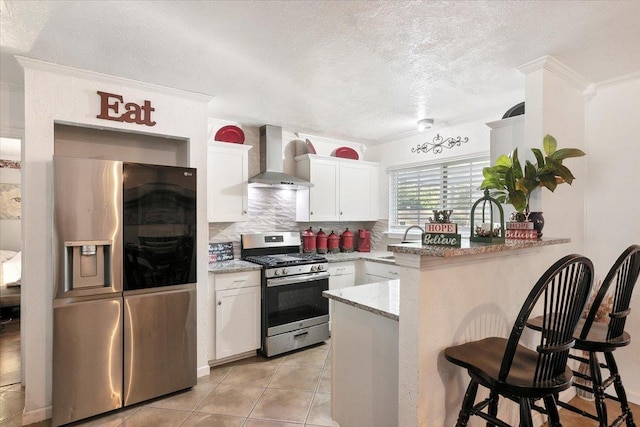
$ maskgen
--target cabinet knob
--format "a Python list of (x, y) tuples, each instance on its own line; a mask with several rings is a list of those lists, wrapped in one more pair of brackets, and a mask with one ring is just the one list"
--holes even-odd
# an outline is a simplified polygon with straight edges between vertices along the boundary
[(247, 213), (247, 210), (243, 210), (242, 213), (244, 215), (248, 214)]
[(314, 214), (313, 211), (310, 211), (310, 215), (313, 215)]
[(217, 305), (218, 304), (219, 307), (222, 303), (222, 301), (218, 301)]
[(340, 215), (343, 215), (343, 212), (341, 210)]

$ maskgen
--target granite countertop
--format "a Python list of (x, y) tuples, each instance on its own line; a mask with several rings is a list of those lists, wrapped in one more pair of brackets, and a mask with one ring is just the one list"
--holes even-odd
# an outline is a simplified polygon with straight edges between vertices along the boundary
[(323, 296), (345, 304), (350, 305), (375, 314), (397, 321), (399, 320), (399, 310), (400, 286), (399, 279), (379, 282), (332, 290), (323, 292)]
[(479, 254), (502, 252), (520, 249), (533, 248), (568, 243), (572, 240), (568, 238), (544, 238), (537, 240), (506, 240), (505, 243), (481, 243), (471, 242), (467, 239), (462, 239), (462, 243), (460, 247), (437, 246), (431, 245), (423, 245), (419, 242), (414, 243), (396, 244), (387, 245), (387, 249), (393, 253), (412, 254), (424, 256), (439, 257), (445, 258)]
[(390, 264), (395, 264), (395, 260), (393, 258), (393, 253), (388, 251), (383, 251), (361, 252), (353, 251), (355, 252), (347, 252), (349, 253), (342, 252), (334, 254), (326, 254), (327, 261), (330, 263), (350, 261), (360, 260), (360, 259), (372, 261), (381, 263)]
[(259, 270), (262, 268), (260, 265), (242, 260), (235, 259), (233, 260), (211, 263), (208, 266), (208, 271), (214, 273), (227, 273), (247, 271), (254, 270)]

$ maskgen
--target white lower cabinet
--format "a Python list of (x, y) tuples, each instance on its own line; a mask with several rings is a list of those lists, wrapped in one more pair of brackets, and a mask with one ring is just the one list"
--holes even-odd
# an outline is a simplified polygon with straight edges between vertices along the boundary
[[(346, 261), (348, 262), (330, 263), (328, 270), (330, 274), (329, 281), (329, 290), (339, 289), (356, 285), (356, 267), (354, 261)], [(332, 326), (331, 315), (333, 311), (333, 300), (329, 300), (329, 312), (330, 318), (329, 325), (330, 331)]]
[(215, 326), (215, 336), (212, 343), (209, 347), (209, 358), (217, 360), (227, 358), (255, 350), (260, 348), (261, 302), (260, 271), (255, 271), (221, 274), (213, 274), (213, 306)]
[(329, 288), (330, 290), (353, 286), (356, 284), (356, 269), (354, 261), (345, 261), (347, 262), (330, 263), (328, 270), (330, 274), (329, 283)]
[(372, 283), (389, 280), (398, 279), (400, 278), (400, 268), (397, 266), (392, 264), (373, 262), (369, 261), (365, 261), (364, 272), (364, 283)]

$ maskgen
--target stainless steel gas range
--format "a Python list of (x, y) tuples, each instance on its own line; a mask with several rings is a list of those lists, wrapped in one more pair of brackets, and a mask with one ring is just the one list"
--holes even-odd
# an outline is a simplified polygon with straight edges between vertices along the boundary
[(296, 232), (268, 232), (270, 233), (247, 234), (241, 236), (241, 259), (262, 265), (262, 336), (261, 353), (269, 357), (325, 341), (329, 336), (329, 307), (328, 300), (322, 296), (322, 292), (328, 289), (329, 277), (327, 259), (321, 255), (300, 253), (300, 234)]

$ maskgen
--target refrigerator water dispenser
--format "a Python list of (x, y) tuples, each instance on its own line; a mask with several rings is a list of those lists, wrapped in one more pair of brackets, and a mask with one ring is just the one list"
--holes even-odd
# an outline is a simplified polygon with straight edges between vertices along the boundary
[(111, 241), (72, 241), (70, 242), (65, 242), (66, 251), (65, 262), (67, 272), (66, 276), (65, 291), (71, 291), (81, 289), (100, 287), (107, 287), (111, 286), (110, 270), (111, 245)]

